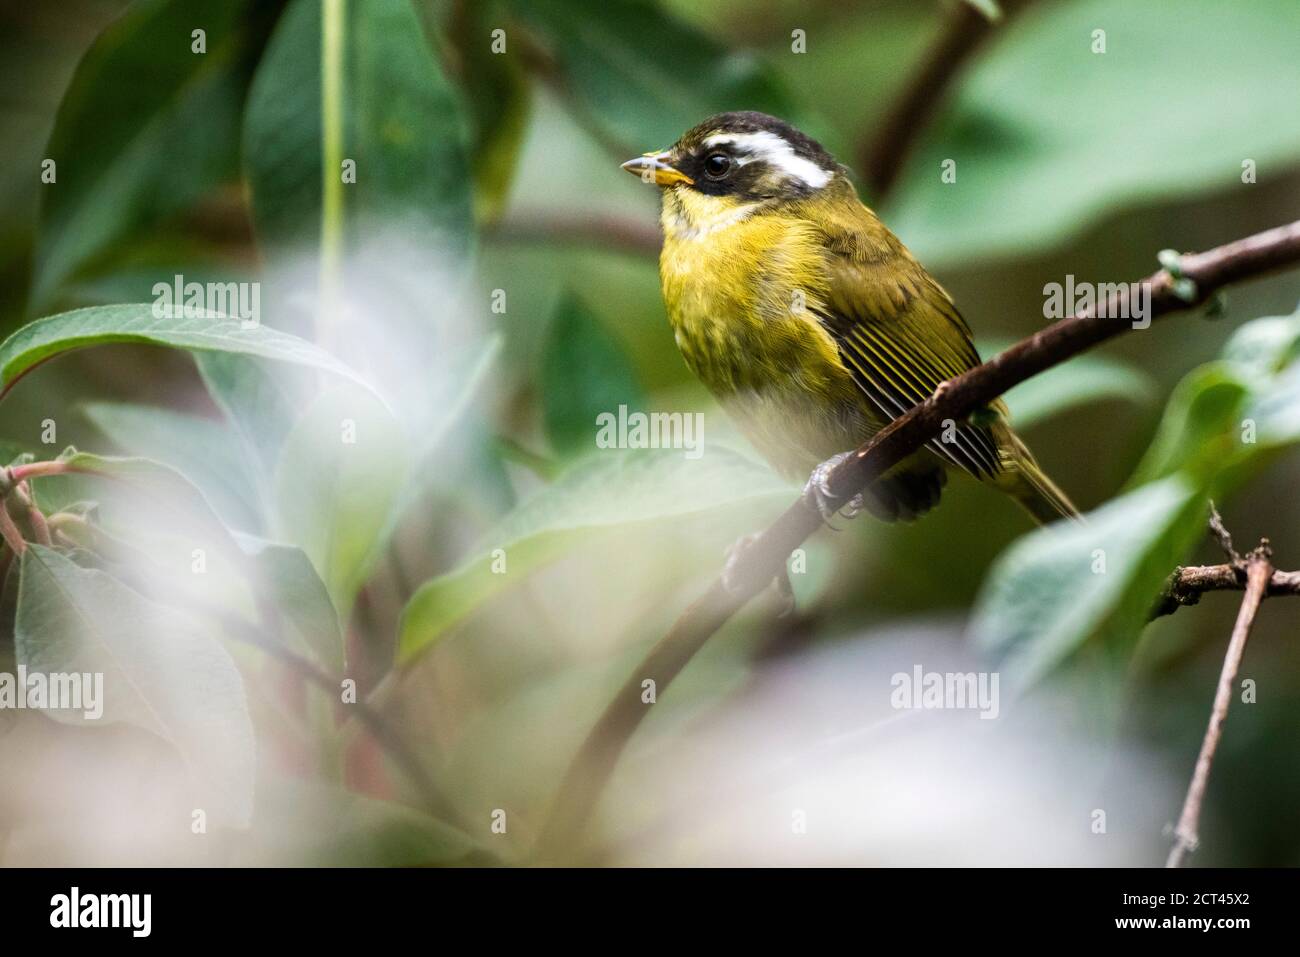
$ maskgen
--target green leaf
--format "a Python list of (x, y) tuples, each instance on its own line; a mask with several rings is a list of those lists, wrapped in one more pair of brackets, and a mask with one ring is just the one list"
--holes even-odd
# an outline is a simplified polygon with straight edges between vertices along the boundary
[(645, 401), (632, 366), (620, 345), (594, 316), (574, 297), (568, 296), (561, 303), (552, 325), (542, 359), (541, 380), (543, 417), (548, 437), (556, 450), (565, 454), (584, 453), (594, 449), (598, 414), (617, 413), (621, 404), (635, 410), (644, 408)]
[(312, 383), (295, 383), (284, 368), (265, 361), (241, 355), (215, 352), (198, 352), (193, 355), (200, 374), (211, 398), (222, 411), (238, 437), (246, 474), (251, 476), (260, 501), (269, 512), (272, 500), (270, 477), (278, 461), (283, 444), (314, 388)]
[(97, 402), (83, 406), (83, 412), (92, 423), (124, 452), (164, 462), (180, 472), (203, 492), (221, 519), (228, 525), (250, 531), (256, 530), (262, 525), (256, 489), (240, 458), (237, 436), (221, 423), (205, 417), (140, 404)]
[(1109, 400), (1145, 404), (1156, 398), (1155, 384), (1148, 374), (1135, 366), (1102, 356), (1084, 355), (1050, 369), (1020, 384), (1005, 395), (1014, 425), (1023, 427), (1039, 422), (1069, 409)]
[(36, 320), (16, 331), (0, 344), (0, 396), (4, 395), (19, 378), (41, 362), (71, 350), (101, 344), (126, 342), (145, 343), (197, 351), (214, 351), (260, 357), (317, 368), (360, 382), (356, 374), (332, 355), (309, 342), (260, 324), (248, 325), (237, 319), (215, 316), (155, 316), (152, 304), (130, 304), (88, 307)]
[(399, 659), (406, 662), (441, 638), (452, 627), (501, 590), (524, 581), (530, 572), (557, 558), (594, 531), (610, 530), (631, 524), (680, 517), (768, 496), (788, 497), (791, 490), (768, 470), (725, 448), (711, 447), (703, 457), (689, 461), (681, 451), (609, 451), (581, 461), (561, 478), (518, 507), (484, 540), (483, 551), (454, 570), (424, 583), (405, 607), (399, 630)]
[(1244, 411), (1240, 425), (1244, 433), (1245, 429), (1254, 426), (1254, 441), (1262, 451), (1300, 442), (1300, 363), (1297, 363), (1271, 381), (1267, 388), (1258, 390)]
[(1300, 357), (1300, 309), (1289, 316), (1267, 317), (1253, 320), (1238, 328), (1223, 348), (1222, 356), (1226, 360), (1243, 367), (1247, 376), (1267, 376), (1276, 374)]
[(1130, 652), (1147, 620), (1166, 579), (1203, 536), (1208, 508), (1206, 494), (1195, 482), (1177, 474), (1140, 487), (1088, 514), (1087, 523), (1043, 528), (1019, 539), (1000, 557), (990, 573), (974, 611), (971, 629), (974, 642), (997, 660), (999, 669), (1014, 689), (1022, 689), (1043, 677), (1092, 640), (1117, 653)]
[(1240, 430), (1244, 406), (1251, 392), (1251, 385), (1239, 376), (1240, 367), (1224, 361), (1206, 364), (1188, 373), (1175, 389), (1168, 403), (1155, 437), (1134, 474), (1131, 484), (1139, 484), (1169, 475), (1181, 469), (1194, 470), (1201, 474), (1212, 474), (1221, 470), (1226, 462), (1241, 451)]
[[(422, 25), (408, 0), (347, 0), (341, 30), (340, 159), (356, 162), (356, 181), (343, 186), (342, 200), (350, 234), (402, 226), (420, 230), (420, 241), (431, 241), (448, 250), (466, 250), (472, 227), (471, 174), (465, 146), (467, 135), (458, 99), (425, 40)], [(320, 236), (324, 172), (332, 179), (342, 176), (342, 168), (324, 170), (323, 109), (322, 78), (323, 13), (329, 5), (313, 0), (293, 0), (278, 25), (253, 82), (243, 128), (244, 153), (258, 239), (270, 247), (292, 246), (315, 250)]]
[(72, 473), (36, 479), (44, 502), (50, 488), (59, 486), (64, 479), (66, 492), (56, 497), (68, 501), (78, 501), (90, 497), (84, 494), (90, 489), (85, 476), (112, 479), (129, 488), (146, 502), (151, 513), (164, 525), (179, 525), (182, 520), (202, 526), (220, 544), (232, 551), (236, 548), (229, 531), (217, 515), (204, 493), (182, 473), (166, 464), (142, 457), (103, 456), (69, 447), (58, 458)]
[(86, 502), (95, 502), (93, 548), (110, 560), (119, 562), (134, 587), (155, 600), (186, 609), (222, 605), (222, 610), (253, 620), (252, 584), (248, 580), (247, 562), (227, 526), (219, 518), (206, 496), (188, 478), (169, 466), (149, 459), (101, 456), (69, 449), (58, 457), (72, 472), (36, 479), (35, 487), (40, 505), (48, 511), (81, 511)]
[[(1224, 4), (1215, 0), (1086, 0), (1037, 7), (1011, 23), (955, 87), (952, 99), (906, 169), (883, 217), (926, 264), (1040, 253), (1080, 234), (1116, 210), (1201, 194), (1207, 190), (1242, 191), (1243, 160), (1254, 159), (1262, 179), (1300, 162), (1300, 125), (1277, 121), (1295, 111), (1295, 38), (1300, 32), (1300, 5), (1287, 1)], [(941, 163), (955, 159), (956, 182), (943, 182)], [(1105, 53), (1093, 53), (1093, 30), (1105, 30)], [(1052, 64), (1052, 82), (1038, 82), (1043, 64)], [(1146, 103), (1151, 109), (1116, 109), (1119, 104)]]
[[(221, 602), (225, 611), (254, 622), (258, 620), (257, 598), (263, 599), (288, 621), (295, 649), (307, 653), (334, 674), (342, 670), (343, 643), (338, 618), (326, 588), (305, 553), (297, 547), (230, 531), (214, 512), (203, 492), (173, 467), (147, 459), (106, 457), (70, 450), (60, 457), (76, 473), (37, 479), (42, 505), (65, 507), (67, 502), (90, 498), (105, 500), (98, 522), (98, 549), (111, 559), (130, 563), (133, 575), (144, 575), (149, 581), (138, 586), (159, 601), (184, 607), (187, 602), (208, 606)], [(205, 548), (205, 570), (201, 576), (193, 574), (194, 547)]]
[(304, 650), (331, 674), (342, 674), (344, 661), (344, 641), (338, 618), (327, 589), (303, 549), (240, 534), (236, 539), (251, 561), (251, 573), (258, 591), (267, 598), (277, 612), (288, 620), (300, 650)]
[[(241, 677), (224, 648), (190, 618), (148, 600), (101, 571), (81, 568), (54, 550), (30, 544), (22, 558), (16, 630), (17, 659), (31, 672), (103, 674), (103, 723), (124, 723), (140, 727), (171, 743), (181, 755), (195, 790), (195, 806), (205, 810), (211, 823), (244, 828), (251, 818), (253, 799), (254, 743)], [(79, 712), (49, 710), (49, 717), (72, 724), (92, 723)]]
[(583, 108), (615, 141), (637, 152), (667, 147), (688, 129), (714, 113), (730, 110), (758, 110), (777, 115), (815, 135), (822, 131), (806, 119), (775, 75), (750, 53), (733, 51), (670, 15), (648, 0), (510, 0), (507, 6), (539, 34), (563, 69), (566, 87), (578, 100)]
[[(242, 0), (154, 0), (136, 4), (99, 36), (81, 62), (62, 101), (45, 156), (56, 161), (56, 182), (39, 187), (44, 195), (32, 304), (39, 309), (46, 305), (59, 285), (89, 260), (190, 205), (217, 184), (236, 177), (240, 112), (253, 64), (279, 6)], [(193, 53), (191, 30), (206, 30), (207, 53)]]
[(411, 461), (403, 433), (386, 406), (368, 391), (344, 387), (321, 395), (297, 422), (287, 439), (274, 478), (280, 536), (303, 547), (329, 591), (341, 621), (347, 621), (357, 589), (363, 584), (386, 541), (386, 531)]
[(1221, 359), (1198, 367), (1184, 377), (1171, 396), (1156, 435), (1133, 477), (1133, 485), (1183, 469), (1216, 477), (1217, 484), (1226, 488), (1242, 476), (1243, 470), (1275, 448), (1300, 440), (1300, 421), (1296, 416), (1297, 384), (1300, 380), (1300, 311), (1290, 316), (1255, 319), (1241, 326), (1224, 346)]

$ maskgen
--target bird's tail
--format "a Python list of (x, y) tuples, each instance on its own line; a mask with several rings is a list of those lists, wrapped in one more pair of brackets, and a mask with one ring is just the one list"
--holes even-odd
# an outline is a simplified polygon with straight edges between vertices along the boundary
[(1025, 509), (1038, 524), (1045, 525), (1063, 518), (1081, 522), (1083, 518), (1069, 498), (1038, 465), (1032, 454), (1015, 433), (1007, 429), (1008, 441), (1002, 447), (1004, 470), (997, 480), (1000, 487)]

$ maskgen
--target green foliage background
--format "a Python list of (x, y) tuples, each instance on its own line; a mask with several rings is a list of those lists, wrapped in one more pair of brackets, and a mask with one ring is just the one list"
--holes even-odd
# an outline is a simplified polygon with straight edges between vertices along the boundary
[[(109, 729), (0, 713), (0, 774), (29, 782), (0, 808), (0, 861), (444, 864), (518, 859), (527, 852), (569, 758), (604, 703), (718, 567), (723, 546), (774, 516), (794, 494), (755, 460), (678, 358), (662, 309), (653, 248), (656, 196), (617, 167), (721, 109), (766, 109), (815, 134), (850, 167), (945, 16), (943, 3), (764, 0), (373, 0), (268, 2), (67, 0), (59, 4), (0, 3), (0, 138), (7, 144), (0, 185), (0, 427), (9, 460), (63, 460), (74, 473), (34, 481), (40, 507), (82, 535), (7, 564), (0, 670), (18, 662), (131, 676)], [(1219, 561), (1200, 531), (1212, 496), (1241, 545), (1270, 536), (1279, 567), (1299, 568), (1300, 271), (1230, 290), (1222, 317), (1176, 316), (1014, 389), (1007, 401), (1038, 458), (1094, 519), (1085, 530), (1028, 534), (1024, 517), (989, 490), (953, 480), (937, 513), (912, 526), (861, 521), (810, 542), (795, 622), (777, 622), (763, 601), (729, 624), (659, 703), (634, 742), (582, 859), (619, 860), (618, 841), (653, 841), (664, 808), (637, 805), (639, 768), (674, 774), (694, 735), (779, 659), (865, 645), (902, 626), (996, 664), (1017, 696), (1067, 701), (1070, 726), (1090, 741), (1145, 754), (1177, 784), (1189, 776), (1237, 602), (1222, 594), (1144, 628), (1151, 602), (1175, 564)], [(862, 193), (955, 296), (986, 354), (1041, 327), (1044, 283), (1129, 281), (1153, 272), (1160, 248), (1201, 249), (1300, 217), (1300, 8), (1291, 0), (1042, 0), (1001, 31), (960, 77), (883, 202)], [(1257, 865), (1300, 864), (1297, 605), (1267, 602), (1246, 657), (1259, 703), (1233, 709), (1215, 769), (1198, 862)], [(706, 455), (594, 451), (594, 415), (619, 407), (706, 413)], [(264, 325), (153, 318), (153, 285), (179, 273), (194, 281), (260, 280)], [(434, 799), (347, 706), (281, 662), (287, 648), (334, 683), (347, 676), (442, 793)], [(162, 768), (187, 768), (175, 792), (151, 793), (128, 841), (105, 840), (99, 792), (128, 808)], [(1115, 840), (1157, 855), (1162, 838), (1119, 815)], [(203, 845), (187, 840), (191, 807), (208, 808), (216, 832)], [(356, 161), (356, 184), (324, 187), (340, 158)], [(47, 755), (77, 756), (105, 755), (73, 773)], [(496, 808), (510, 809), (508, 835), (489, 828)], [(1105, 577), (1088, 570), (1097, 547), (1111, 558)], [(201, 581), (191, 573), (195, 547), (210, 563)], [(1257, 423), (1258, 442), (1240, 442), (1242, 420)], [(45, 158), (57, 161), (57, 182), (40, 181)], [(941, 183), (940, 163), (952, 158), (958, 181)], [(191, 52), (193, 29), (206, 30), (206, 53)], [(1258, 182), (1242, 183), (1242, 160), (1257, 164)], [(1091, 52), (1093, 30), (1106, 30), (1106, 53)], [(1172, 821), (1177, 804), (1143, 811)]]

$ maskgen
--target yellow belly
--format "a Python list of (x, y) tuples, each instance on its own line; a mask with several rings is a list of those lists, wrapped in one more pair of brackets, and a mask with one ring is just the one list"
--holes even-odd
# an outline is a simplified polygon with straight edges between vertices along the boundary
[(825, 287), (822, 253), (812, 230), (800, 220), (770, 214), (727, 224), (726, 229), (695, 234), (667, 229), (661, 259), (661, 279), (664, 299), (677, 344), (688, 365), (718, 399), (758, 449), (779, 470), (791, 478), (806, 478), (811, 468), (832, 455), (860, 445), (884, 424), (841, 362), (836, 345), (814, 315)]

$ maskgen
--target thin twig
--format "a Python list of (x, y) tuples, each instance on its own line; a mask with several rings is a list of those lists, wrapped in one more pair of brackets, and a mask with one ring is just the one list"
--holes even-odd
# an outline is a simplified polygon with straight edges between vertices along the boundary
[(535, 214), (516, 214), (488, 228), (485, 235), (488, 240), (504, 244), (545, 242), (551, 244), (592, 246), (635, 255), (657, 257), (663, 242), (658, 226), (631, 217), (574, 215), (539, 212)]
[(1234, 568), (1244, 570), (1244, 564), (1240, 555), (1235, 549), (1231, 535), (1226, 528), (1219, 513), (1211, 501), (1210, 506), (1209, 529), (1212, 535)]
[(15, 555), (22, 555), (26, 548), (26, 543), (21, 533), (9, 512), (6, 503), (0, 498), (0, 535)]
[[(719, 576), (685, 612), (648, 655), (608, 705), (578, 751), (563, 780), (536, 850), (545, 857), (565, 849), (589, 816), (626, 743), (644, 718), (648, 706), (641, 702), (641, 681), (654, 679), (659, 696), (715, 631), (782, 572), (788, 555), (823, 524), (820, 513), (801, 497), (765, 530), (755, 536), (731, 565), (728, 588)], [(892, 422), (829, 473), (831, 494), (844, 502), (939, 433), (947, 420), (961, 420), (1015, 385), (1106, 340), (1134, 328), (1127, 306), (1128, 285), (1093, 309), (1055, 323), (970, 371), (941, 385), (932, 396)], [(1163, 269), (1144, 280), (1150, 285), (1149, 319), (1198, 305), (1224, 285), (1300, 262), (1300, 224), (1300, 220), (1201, 253), (1182, 256), (1179, 273), (1194, 284), (1186, 299), (1174, 293), (1173, 277)]]
[[(429, 775), (422, 762), (400, 734), (395, 731), (382, 716), (364, 701), (359, 700), (347, 706), (408, 777), (416, 788), (425, 810), (450, 824), (455, 820), (454, 809), (449, 799)], [(228, 616), (223, 616), (223, 623), (227, 625), (227, 632), (233, 639), (257, 648), (279, 660), (293, 671), (319, 687), (331, 699), (338, 700), (342, 682), (332, 677), (312, 662), (275, 640), (264, 638), (260, 631)]]
[(1001, 6), (1003, 15), (999, 22), (991, 21), (971, 3), (959, 0), (948, 16), (941, 32), (923, 58), (918, 69), (910, 78), (890, 107), (861, 154), (860, 166), (872, 203), (879, 203), (893, 186), (914, 143), (929, 124), (953, 81), (978, 49), (1011, 16), (1027, 4), (1028, 0), (1004, 0)]
[(1247, 557), (1247, 580), (1245, 592), (1224, 659), (1209, 721), (1179, 820), (1175, 830), (1175, 842), (1167, 861), (1167, 867), (1178, 868), (1187, 853), (1195, 850), (1199, 840), (1199, 820), (1211, 767), (1227, 714), (1248, 637), (1258, 610), (1267, 592), (1273, 573), (1270, 549), (1266, 540)]

